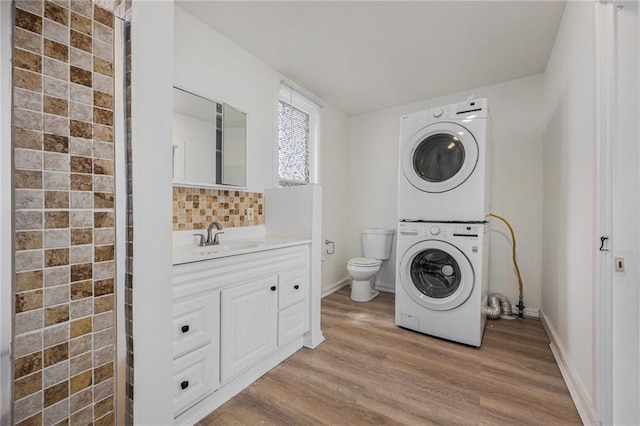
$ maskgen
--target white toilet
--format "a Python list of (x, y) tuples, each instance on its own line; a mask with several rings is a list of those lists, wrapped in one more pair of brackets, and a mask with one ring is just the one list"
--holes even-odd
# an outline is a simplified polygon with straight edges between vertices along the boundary
[(380, 269), (382, 262), (390, 258), (394, 230), (383, 228), (364, 228), (361, 235), (362, 251), (364, 257), (353, 258), (348, 262), (347, 269), (349, 274), (352, 279), (351, 296), (352, 300), (358, 302), (368, 302), (377, 296), (379, 292), (375, 290), (375, 279)]

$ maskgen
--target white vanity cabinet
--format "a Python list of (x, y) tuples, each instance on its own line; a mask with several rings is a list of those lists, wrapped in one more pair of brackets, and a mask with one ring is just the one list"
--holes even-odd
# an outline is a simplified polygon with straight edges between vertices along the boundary
[(309, 328), (309, 243), (288, 246), (177, 265), (173, 268), (174, 367), (173, 371), (174, 395), (174, 412), (177, 424), (193, 424), (302, 347), (304, 334)]

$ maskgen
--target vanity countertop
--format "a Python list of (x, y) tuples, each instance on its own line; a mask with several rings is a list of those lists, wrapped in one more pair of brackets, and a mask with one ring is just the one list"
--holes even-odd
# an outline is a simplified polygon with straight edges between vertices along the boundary
[(244, 254), (311, 243), (311, 239), (269, 236), (262, 236), (256, 238), (236, 239), (225, 241), (221, 241), (219, 245), (206, 246), (201, 247), (194, 244), (173, 246), (173, 265), (177, 265), (207, 260), (224, 257)]

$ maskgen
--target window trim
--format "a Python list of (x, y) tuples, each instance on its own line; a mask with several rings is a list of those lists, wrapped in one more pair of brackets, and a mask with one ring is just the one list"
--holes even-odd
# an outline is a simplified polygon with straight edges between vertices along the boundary
[[(283, 179), (280, 178), (279, 169), (279, 155), (276, 151), (277, 164), (276, 162), (276, 178), (279, 186), (286, 186), (316, 184), (319, 182), (319, 138), (320, 116), (321, 109), (317, 104), (303, 95), (285, 85), (280, 85), (278, 101), (282, 101), (304, 112), (309, 115), (309, 182)], [(277, 143), (276, 145), (278, 152), (280, 147), (279, 120), (278, 113), (276, 113), (276, 129)], [(279, 102), (275, 103), (278, 109)]]

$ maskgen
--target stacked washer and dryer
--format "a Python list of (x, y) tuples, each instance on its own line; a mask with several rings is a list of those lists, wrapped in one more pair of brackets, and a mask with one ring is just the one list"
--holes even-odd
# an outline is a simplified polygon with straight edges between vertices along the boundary
[(474, 346), (480, 347), (486, 320), (489, 240), (486, 216), (490, 211), (490, 171), (488, 143), (490, 136), (490, 121), (486, 98), (441, 107), (404, 116), (401, 120), (399, 164), (399, 219), (397, 239), (395, 323), (404, 328)]

